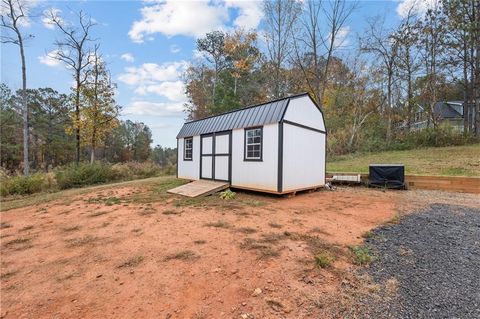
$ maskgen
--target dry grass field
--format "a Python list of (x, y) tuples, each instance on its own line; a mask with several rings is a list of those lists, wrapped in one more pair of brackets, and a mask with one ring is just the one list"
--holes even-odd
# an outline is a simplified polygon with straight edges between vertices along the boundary
[(368, 168), (369, 164), (378, 163), (401, 163), (405, 165), (406, 170), (406, 174), (431, 175), (464, 176), (480, 176), (480, 144), (473, 144), (475, 145), (416, 149), (412, 150), (383, 152), (368, 154), (356, 154), (341, 156), (327, 161), (327, 171), (332, 172), (345, 172), (368, 173)]

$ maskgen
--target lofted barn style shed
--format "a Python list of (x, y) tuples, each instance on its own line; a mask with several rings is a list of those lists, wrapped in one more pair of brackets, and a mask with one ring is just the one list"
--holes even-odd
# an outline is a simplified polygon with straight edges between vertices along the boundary
[(307, 92), (284, 98), (185, 123), (177, 136), (177, 149), (178, 155), (177, 178), (196, 180), (202, 179), (229, 182), (232, 188), (246, 189), (279, 194), (320, 187), (325, 184), (326, 161), (326, 131), (323, 113)]

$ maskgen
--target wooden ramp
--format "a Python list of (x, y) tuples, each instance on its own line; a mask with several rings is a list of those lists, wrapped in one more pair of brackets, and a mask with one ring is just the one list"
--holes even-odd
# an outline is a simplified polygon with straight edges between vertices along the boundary
[(181, 186), (168, 190), (169, 193), (177, 194), (189, 197), (193, 197), (204, 196), (210, 195), (229, 187), (229, 183), (223, 182), (203, 180), (197, 180)]

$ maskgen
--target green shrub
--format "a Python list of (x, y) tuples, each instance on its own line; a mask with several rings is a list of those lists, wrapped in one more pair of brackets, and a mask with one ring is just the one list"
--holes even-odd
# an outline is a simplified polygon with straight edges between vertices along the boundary
[(322, 268), (326, 268), (332, 266), (330, 265), (334, 262), (334, 258), (327, 252), (322, 252), (314, 256), (315, 261), (316, 265)]
[(0, 179), (0, 192), (1, 196), (14, 195), (23, 195), (36, 193), (44, 190), (48, 189), (49, 183), (46, 174), (42, 173), (36, 173), (27, 176), (19, 175), (11, 177), (3, 176)]
[(369, 248), (365, 246), (352, 246), (350, 247), (349, 247), (352, 252), (354, 256), (354, 262), (358, 265), (365, 265), (370, 263), (373, 259), (373, 257), (371, 253)]
[(110, 165), (97, 162), (92, 164), (87, 163), (73, 164), (62, 167), (55, 170), (56, 180), (60, 189), (72, 188), (103, 183), (115, 180), (115, 175)]
[(136, 162), (127, 162), (125, 163), (119, 163), (112, 166), (112, 171), (114, 176), (116, 180), (128, 180), (146, 178), (158, 176), (162, 173), (162, 169), (159, 165), (149, 162), (140, 163)]
[(164, 175), (174, 175), (176, 174), (177, 166), (174, 164), (168, 164), (163, 168), (162, 173)]
[(236, 195), (237, 194), (229, 189), (228, 189), (224, 191), (223, 190), (220, 194), (220, 198), (222, 199), (226, 199), (228, 200), (230, 199), (234, 199)]

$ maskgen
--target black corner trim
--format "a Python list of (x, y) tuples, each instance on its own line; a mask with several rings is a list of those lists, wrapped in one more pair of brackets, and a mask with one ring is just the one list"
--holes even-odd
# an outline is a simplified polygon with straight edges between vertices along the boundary
[(286, 120), (283, 120), (283, 124), (284, 123), (295, 126), (305, 129), (313, 131), (324, 134), (328, 134), (326, 133), (328, 132), (321, 130), (308, 126), (294, 122)]
[(280, 194), (283, 190), (283, 124), (284, 126), (283, 121), (282, 121), (278, 123), (278, 162), (277, 183), (277, 190)]
[(177, 137), (177, 156), (176, 171), (176, 178), (178, 179), (179, 163), (180, 156), (179, 155), (179, 140)]

